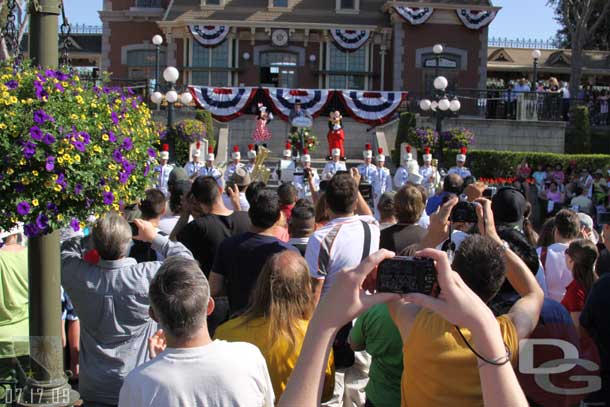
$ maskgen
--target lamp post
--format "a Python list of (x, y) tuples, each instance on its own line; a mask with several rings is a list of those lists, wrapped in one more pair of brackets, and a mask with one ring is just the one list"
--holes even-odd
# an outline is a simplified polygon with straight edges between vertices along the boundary
[(164, 80), (170, 84), (170, 89), (164, 94), (159, 91), (152, 92), (151, 101), (159, 106), (163, 101), (165, 99), (168, 105), (167, 110), (167, 135), (169, 148), (170, 160), (175, 159), (174, 132), (175, 104), (180, 98), (181, 103), (186, 106), (192, 102), (192, 95), (187, 91), (179, 95), (176, 90), (175, 85), (178, 80), (180, 75), (178, 69), (172, 66), (169, 66), (164, 70), (163, 75)]
[(444, 50), (443, 46), (441, 44), (437, 44), (433, 46), (433, 53), (434, 53), (436, 57), (435, 72), (435, 77), (438, 77), (439, 75), (440, 64), (441, 56)]
[(155, 85), (154, 90), (155, 92), (159, 90), (159, 83), (160, 61), (160, 47), (163, 43), (163, 38), (162, 36), (157, 34), (157, 35), (153, 36), (152, 41), (156, 48), (155, 67)]
[(532, 83), (534, 90), (533, 89), (534, 93), (537, 89), (537, 85), (538, 67), (538, 62), (541, 56), (541, 51), (536, 49), (532, 51), (533, 65), (533, 83)]
[(457, 113), (461, 108), (461, 104), (457, 97), (452, 97), (446, 93), (446, 89), (448, 86), (448, 80), (442, 76), (437, 76), (434, 81), (435, 95), (433, 99), (425, 99), (421, 100), (419, 105), (421, 110), (425, 112), (431, 111), (436, 123), (436, 131), (438, 135), (439, 145), (439, 162), (441, 166), (444, 161), (444, 141), (441, 135), (442, 129), (442, 122), (445, 117), (450, 117), (457, 114)]

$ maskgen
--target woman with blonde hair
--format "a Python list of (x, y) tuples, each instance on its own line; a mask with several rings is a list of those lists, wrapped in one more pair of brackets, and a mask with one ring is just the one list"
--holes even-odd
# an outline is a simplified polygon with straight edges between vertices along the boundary
[[(297, 252), (284, 251), (270, 257), (264, 265), (251, 296), (249, 306), (244, 314), (221, 325), (216, 331), (215, 338), (235, 342), (248, 342), (258, 347), (266, 360), (277, 402), (285, 388), (289, 377), (298, 359), (309, 322), (314, 310), (313, 297), (307, 263)], [(323, 401), (327, 400), (332, 396), (334, 385), (334, 362), (331, 354), (326, 367)]]

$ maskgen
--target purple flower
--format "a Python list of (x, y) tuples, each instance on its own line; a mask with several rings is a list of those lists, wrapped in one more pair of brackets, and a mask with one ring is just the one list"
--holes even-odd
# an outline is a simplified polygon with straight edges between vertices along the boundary
[(25, 191), (25, 186), (23, 184), (19, 183), (17, 183), (14, 188), (16, 192), (21, 193)]
[(85, 144), (82, 142), (77, 140), (73, 140), (72, 143), (72, 144), (75, 148), (81, 152), (84, 152), (85, 150)]
[(109, 139), (110, 142), (115, 143), (117, 140), (117, 138), (114, 132), (110, 131), (108, 131), (108, 135)]
[(62, 93), (66, 90), (65, 89), (61, 84), (60, 82), (59, 82), (55, 84), (55, 88)]
[(51, 156), (48, 156), (46, 159), (45, 165), (45, 169), (49, 172), (53, 171), (54, 169), (54, 167), (55, 157)]
[(30, 159), (31, 158), (35, 155), (36, 151), (36, 146), (33, 142), (28, 141), (24, 144), (23, 149), (23, 154), (26, 159)]
[(39, 141), (42, 139), (42, 133), (41, 129), (37, 126), (32, 126), (30, 129), (30, 134), (33, 139)]
[(52, 203), (53, 202), (48, 202), (46, 206), (47, 209), (55, 213), (58, 213), (59, 211), (59, 209), (56, 204)]
[(48, 78), (56, 78), (56, 71), (51, 69), (47, 69), (46, 71), (45, 69), (45, 76)]
[(133, 147), (133, 143), (131, 139), (131, 138), (128, 137), (124, 139), (122, 143), (122, 148), (128, 151), (130, 151)]
[(19, 85), (19, 83), (15, 80), (10, 80), (6, 82), (5, 85), (9, 90), (13, 90), (17, 88)]
[(119, 118), (116, 112), (112, 112), (111, 114), (111, 118), (114, 124), (117, 125), (119, 124)]
[(119, 175), (119, 181), (123, 184), (127, 183), (127, 182), (129, 179), (130, 174), (127, 172), (120, 172)]
[(17, 206), (17, 212), (18, 214), (23, 216), (27, 215), (30, 211), (31, 208), (28, 202), (24, 201), (21, 201)]
[(33, 112), (33, 119), (35, 123), (39, 124), (43, 124), (47, 121), (53, 122), (54, 121), (53, 117), (47, 114), (43, 109), (40, 109)]
[(114, 200), (114, 196), (112, 192), (104, 192), (103, 197), (103, 203), (106, 205), (110, 205), (112, 204)]
[(129, 86), (128, 88), (127, 86), (127, 93), (130, 95), (134, 95), (135, 93), (133, 89), (131, 89), (133, 88)]
[(47, 145), (49, 145), (53, 144), (56, 140), (54, 136), (49, 133), (45, 133), (45, 134), (42, 141)]
[(149, 174), (150, 170), (150, 166), (148, 162), (146, 162), (145, 165), (144, 174), (142, 174), (146, 177)]
[(67, 186), (67, 182), (65, 180), (65, 175), (62, 173), (61, 172), (58, 176), (58, 178), (55, 182), (59, 185), (60, 185), (65, 188)]
[(55, 71), (56, 79), (58, 79), (60, 81), (67, 81), (69, 78), (70, 80), (70, 75), (65, 73), (61, 71)]
[(48, 217), (44, 214), (39, 214), (36, 219), (36, 227), (42, 231), (46, 230), (48, 227)]
[(148, 148), (147, 151), (148, 151), (148, 155), (152, 158), (155, 158), (157, 154), (156, 150), (152, 148)]
[(37, 237), (40, 232), (36, 224), (26, 224), (24, 227), (24, 234), (29, 238)]
[(79, 219), (73, 218), (70, 223), (70, 227), (72, 228), (74, 232), (78, 232), (80, 229), (80, 224), (78, 220)]
[(75, 186), (74, 191), (74, 193), (78, 195), (82, 193), (83, 188), (82, 184), (77, 183)]
[(93, 200), (89, 198), (86, 198), (86, 208), (90, 208), (93, 202)]
[(117, 163), (121, 163), (123, 159), (122, 153), (117, 149), (115, 149), (112, 154), (112, 157)]
[(82, 136), (82, 140), (85, 145), (89, 144), (91, 139), (89, 133), (85, 132), (81, 132), (80, 135)]
[(127, 160), (123, 160), (122, 164), (124, 171), (128, 173), (129, 174), (131, 174), (135, 168), (135, 165), (133, 165)]
[(131, 104), (133, 109), (137, 109), (138, 105), (137, 101), (136, 100), (132, 100)]

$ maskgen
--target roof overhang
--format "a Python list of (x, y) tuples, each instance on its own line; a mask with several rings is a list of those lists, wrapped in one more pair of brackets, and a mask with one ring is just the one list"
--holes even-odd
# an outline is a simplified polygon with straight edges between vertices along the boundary
[(497, 11), (501, 10), (501, 7), (494, 6), (459, 4), (448, 4), (444, 3), (424, 2), (393, 1), (387, 1), (382, 7), (383, 12), (387, 12), (395, 6), (402, 6), (416, 8), (428, 7), (436, 9), (453, 10), (462, 9), (466, 8), (467, 9), (486, 10)]

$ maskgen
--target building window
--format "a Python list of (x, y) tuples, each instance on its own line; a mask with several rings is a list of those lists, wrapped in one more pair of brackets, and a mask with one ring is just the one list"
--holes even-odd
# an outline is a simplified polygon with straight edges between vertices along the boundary
[(360, 0), (335, 0), (336, 2), (336, 12), (339, 13), (357, 13), (359, 12)]
[(297, 87), (297, 76), (298, 56), (296, 53), (272, 51), (260, 53), (260, 78), (261, 85), (265, 86), (289, 88), (293, 88)]
[(230, 45), (231, 41), (226, 40), (218, 46), (211, 48), (207, 48), (194, 41), (191, 41), (192, 46), (191, 75), (190, 81), (193, 85), (221, 87), (226, 86), (230, 86)]
[[(126, 64), (128, 68), (128, 75), (129, 79), (136, 80), (151, 79), (155, 78), (155, 71), (156, 51), (153, 49), (132, 49), (126, 51)], [(166, 66), (166, 53), (163, 48), (160, 53), (160, 67)]]
[(272, 0), (272, 6), (275, 7), (284, 8), (288, 7), (288, 0)]
[(333, 89), (345, 89), (366, 90), (367, 47), (363, 46), (354, 52), (347, 52), (337, 47), (334, 43), (330, 43), (328, 48), (329, 52), (327, 69), (329, 73), (328, 78), (328, 88)]
[(204, 6), (215, 6), (220, 7), (224, 6), (224, 0), (201, 0), (201, 5)]
[(161, 8), (161, 0), (136, 0), (135, 3), (135, 7), (138, 8)]

